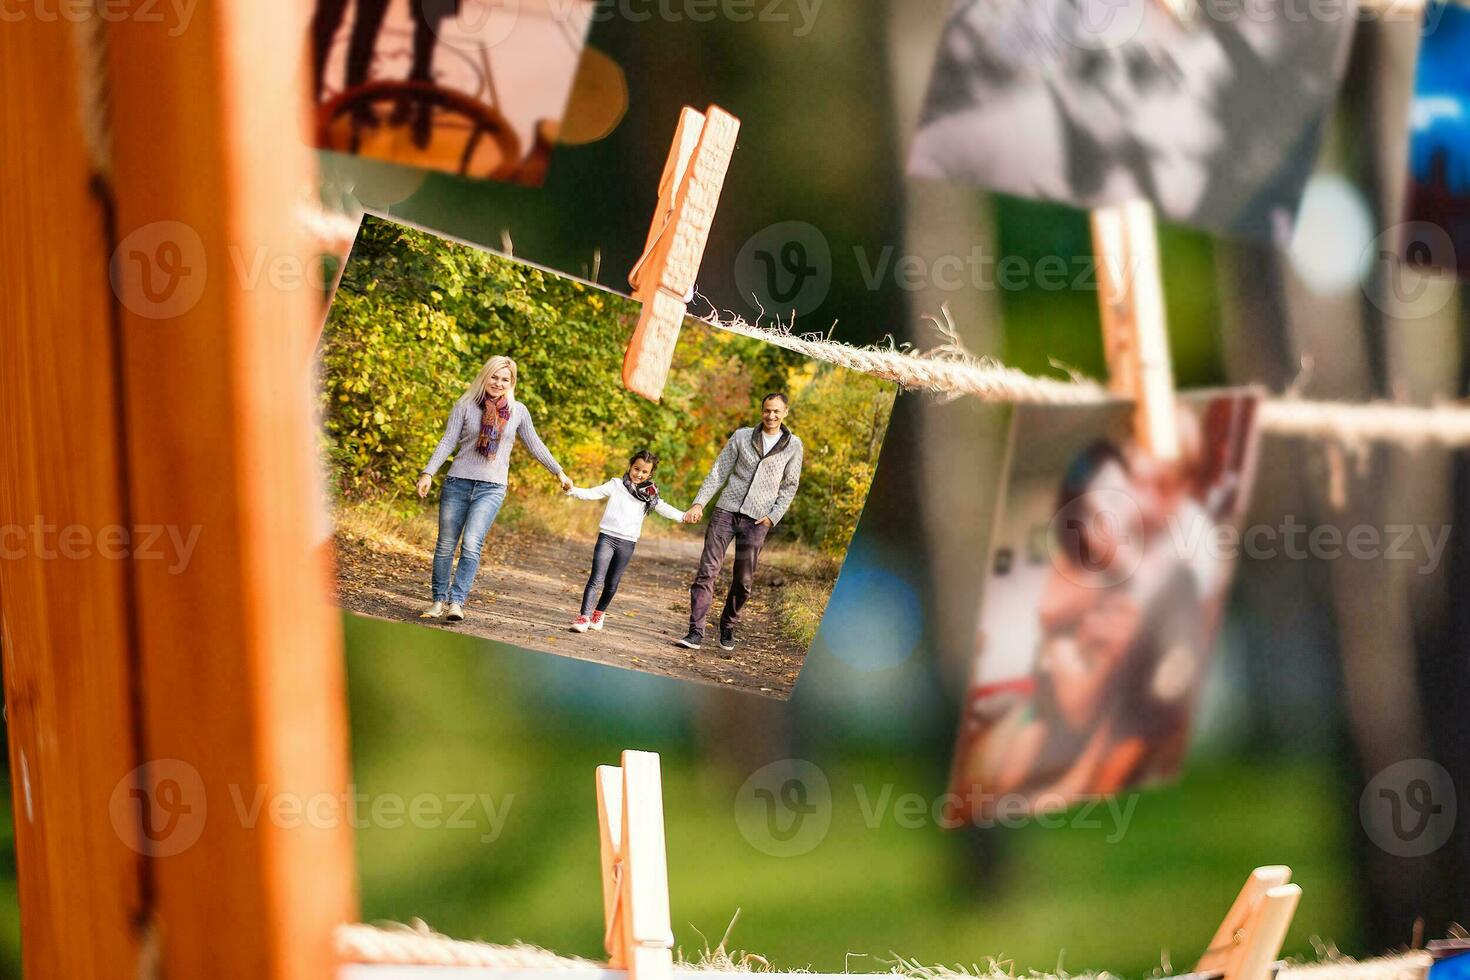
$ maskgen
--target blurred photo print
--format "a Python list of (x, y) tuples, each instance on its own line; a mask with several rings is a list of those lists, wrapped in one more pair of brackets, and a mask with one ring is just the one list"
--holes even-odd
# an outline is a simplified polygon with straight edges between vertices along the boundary
[(909, 165), (910, 176), (968, 182), (991, 190), (1091, 209), (1141, 197), (1152, 202), (1163, 219), (1235, 237), (1286, 244), (1338, 88), (1354, 21), (1352, 3), (1302, 5), (1280, 0), (957, 0), (943, 34)]
[(316, 0), (308, 31), (319, 148), (466, 176), (538, 186), (543, 182), (581, 58), (594, 10), (592, 0)]
[(1470, 7), (1458, 2), (1431, 0), (1426, 11), (1410, 113), (1409, 175), (1405, 200), (1403, 258), (1413, 265), (1456, 272), (1462, 277), (1470, 276), (1470, 75), (1465, 68), (1465, 55), (1470, 49)]
[(661, 402), (631, 394), (620, 380), (625, 349), (640, 309), (636, 301), (582, 281), (371, 215), (364, 218), (328, 317), (320, 349), (321, 406), (335, 517), (339, 604), (361, 615), (423, 625), (506, 644), (777, 697), (789, 697), (817, 630), (868, 495), (896, 395), (894, 384), (804, 357), (767, 340), (690, 318), (683, 325)]
[(1236, 550), (1227, 543), (1238, 531), (1254, 472), (1258, 393), (1248, 390), (1187, 396), (1179, 401), (1180, 454), (1173, 462), (1153, 457), (1132, 440), (1130, 406), (1087, 408), (1017, 406), (1012, 423), (1008, 480), (996, 522), (951, 782), (952, 821), (991, 820), (1000, 806), (1010, 813), (1049, 811), (1174, 775), (1185, 756), (1193, 713), (1234, 569)]

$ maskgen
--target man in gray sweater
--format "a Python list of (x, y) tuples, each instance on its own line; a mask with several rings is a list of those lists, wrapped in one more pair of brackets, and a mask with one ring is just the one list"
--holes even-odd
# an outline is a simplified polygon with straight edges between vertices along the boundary
[(750, 596), (760, 553), (770, 529), (779, 523), (797, 493), (803, 461), (803, 447), (800, 439), (783, 424), (790, 406), (785, 393), (771, 393), (763, 401), (761, 426), (740, 428), (728, 440), (703, 483), (685, 519), (693, 524), (703, 516), (704, 507), (724, 485), (707, 526), (703, 551), (691, 591), (690, 629), (678, 645), (697, 650), (702, 644), (706, 618), (714, 597), (714, 590), (730, 541), (735, 541), (735, 562), (731, 586), (720, 618), (719, 644), (726, 658), (735, 648), (735, 631), (741, 609)]

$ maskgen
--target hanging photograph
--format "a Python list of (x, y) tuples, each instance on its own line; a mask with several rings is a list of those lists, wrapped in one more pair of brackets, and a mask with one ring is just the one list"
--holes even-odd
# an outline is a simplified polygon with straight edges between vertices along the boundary
[(316, 0), (309, 38), (316, 108), (316, 141), (320, 148), (455, 174), (538, 186), (543, 182), (582, 55), (594, 8), (592, 0), (522, 0), (509, 4), (487, 0)]
[(1470, 44), (1470, 8), (1456, 2), (1436, 0), (1428, 5), (1419, 53), (1410, 118), (1409, 176), (1405, 200), (1403, 258), (1412, 265), (1456, 271), (1461, 277), (1470, 276), (1470, 76), (1465, 69), (1465, 54)]
[(1185, 0), (958, 0), (946, 24), (910, 159), (910, 176), (970, 182), (987, 189), (1091, 209), (1141, 197), (1152, 202), (1163, 219), (1233, 236), (1286, 245), (1340, 80), (1354, 21), (1351, 3), (1286, 8), (1290, 0), (1219, 4)]
[(683, 326), (661, 402), (631, 394), (620, 380), (624, 354), (640, 305), (602, 287), (369, 215), (359, 231), (326, 323), (320, 354), (326, 452), (334, 490), (339, 602), (354, 613), (449, 630), (502, 643), (782, 697), (789, 696), (816, 632), (868, 495), (896, 393), (894, 384), (801, 356), (767, 340), (688, 318)]
[(1096, 407), (1016, 406), (1012, 420), (1008, 479), (994, 533), (952, 777), (952, 820), (969, 821), (992, 818), (1000, 806), (1011, 812), (1044, 812), (1174, 775), (1181, 763), (1238, 551), (1228, 545), (1242, 518), (1254, 472), (1258, 394), (1251, 390), (1186, 396), (1179, 401), (1180, 453), (1176, 461), (1160, 460), (1131, 440), (1132, 406), (1123, 403)]

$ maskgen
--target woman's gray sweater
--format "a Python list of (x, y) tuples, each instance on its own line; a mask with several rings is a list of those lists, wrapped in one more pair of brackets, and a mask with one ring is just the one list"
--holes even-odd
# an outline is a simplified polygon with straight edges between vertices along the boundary
[(505, 424), (496, 453), (488, 459), (474, 449), (481, 429), (482, 410), (471, 400), (461, 400), (455, 404), (448, 417), (445, 432), (423, 472), (433, 476), (453, 452), (455, 457), (448, 475), (468, 479), (507, 485), (511, 451), (514, 442), (518, 437), (535, 459), (554, 475), (560, 477), (564, 471), (538, 436), (528, 410), (520, 402), (512, 400), (511, 417)]

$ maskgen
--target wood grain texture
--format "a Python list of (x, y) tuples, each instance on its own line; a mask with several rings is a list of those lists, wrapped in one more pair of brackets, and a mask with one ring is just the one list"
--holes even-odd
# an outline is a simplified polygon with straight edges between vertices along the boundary
[(696, 150), (705, 121), (705, 115), (687, 105), (682, 110), (659, 183), (656, 209), (651, 221), (643, 252), (629, 276), (629, 284), (636, 290), (642, 282), (641, 273), (657, 250), (673, 218), (678, 193), (684, 182), (684, 176)]
[(599, 825), (601, 875), (604, 910), (604, 946), (609, 958), (609, 967), (622, 969), (625, 965), (620, 915), (621, 895), (620, 864), (623, 835), (622, 826), (623, 796), (623, 769), (613, 766), (599, 766), (596, 770), (596, 782)]
[(283, 0), (236, 3), (204, 0), (185, 29), (157, 20), (125, 19), (110, 27), (117, 235), (139, 259), (119, 286), (129, 451), (128, 488), (136, 520), (199, 530), (197, 549), (184, 573), (140, 564), (136, 573), (142, 724), (147, 757), (179, 760), (196, 769), (209, 812), (198, 841), (181, 853), (155, 859), (152, 874), (163, 973), (169, 977), (321, 978), (334, 971), (332, 928), (356, 917), (351, 829), (336, 808), (347, 788), (345, 690), (339, 614), (329, 605), (321, 563), (313, 549), (321, 525), (307, 351), (321, 307), (307, 276), (290, 274), (310, 265), (298, 213), (316, 185), (307, 136), (303, 41), (307, 6)]
[(1142, 448), (1160, 460), (1174, 460), (1179, 454), (1174, 382), (1166, 325), (1162, 278), (1153, 208), (1147, 201), (1137, 200), (1091, 212), (1091, 217), (1102, 329), (1111, 391), (1135, 401), (1135, 434)]
[[(1260, 971), (1263, 947), (1270, 946), (1264, 962), (1267, 966), (1276, 956), (1284, 939), (1286, 926), (1282, 925), (1272, 947), (1271, 938), (1279, 922), (1281, 912), (1285, 910), (1287, 926), (1295, 907), (1295, 899), (1287, 911), (1280, 896), (1270, 902), (1271, 912), (1267, 930), (1262, 931), (1263, 913), (1272, 892), (1296, 887), (1288, 885), (1291, 875), (1290, 867), (1274, 865), (1255, 868), (1227, 911), (1209, 944), (1195, 965), (1196, 973), (1223, 973), (1225, 980), (1246, 980), (1241, 975), (1244, 965)], [(1294, 891), (1299, 898), (1300, 888)], [(1250, 980), (1261, 980), (1254, 975)]]
[(137, 764), (130, 690), (129, 561), (117, 556), (121, 531), (130, 522), (122, 482), (116, 365), (105, 212), (91, 188), (92, 172), (79, 120), (76, 28), (66, 19), (28, 17), (4, 25), (0, 38), (0, 239), (0, 477), (0, 619), (25, 975), (29, 977), (135, 977), (144, 889), (143, 860), (114, 828), (109, 805), (114, 790)]
[[(686, 309), (685, 299), (693, 290), (738, 134), (739, 119), (712, 105), (697, 124), (698, 112), (684, 110), (661, 184), (660, 202), (650, 231), (648, 248), (631, 277), (635, 282), (634, 298), (644, 304), (624, 357), (623, 381), (629, 390), (654, 400), (660, 399)], [(688, 152), (688, 140), (698, 126), (698, 141), (680, 175), (681, 161)], [(667, 185), (672, 177), (678, 185), (670, 208), (665, 208)]]
[(671, 926), (660, 763), (657, 753), (630, 750), (622, 752), (621, 767), (623, 777), (620, 917), (622, 954), (630, 980), (670, 980), (673, 971), (672, 948), (674, 943)]

